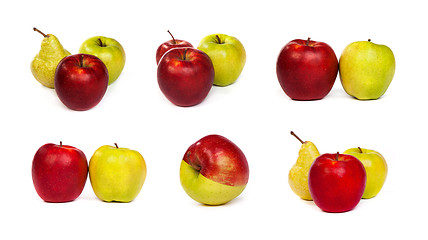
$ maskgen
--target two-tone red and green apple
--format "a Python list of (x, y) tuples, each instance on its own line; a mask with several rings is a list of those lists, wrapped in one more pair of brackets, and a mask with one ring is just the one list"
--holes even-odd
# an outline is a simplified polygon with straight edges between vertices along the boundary
[(193, 199), (198, 202), (209, 205), (219, 205), (224, 204), (232, 200), (241, 194), (246, 187), (249, 177), (249, 167), (245, 155), (238, 146), (228, 139), (219, 135), (208, 135), (199, 140), (188, 148), (183, 157), (180, 168), (180, 178), (181, 184), (186, 193)]

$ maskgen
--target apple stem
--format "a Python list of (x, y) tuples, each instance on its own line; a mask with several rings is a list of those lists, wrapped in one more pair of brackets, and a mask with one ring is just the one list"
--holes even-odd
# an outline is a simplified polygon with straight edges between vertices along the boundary
[(82, 54), (81, 53), (80, 58), (79, 64), (82, 69), (83, 65), (84, 55)]
[(60, 146), (62, 146), (62, 141), (60, 141)]
[(290, 133), (290, 134), (297, 138), (302, 144), (304, 144), (304, 140), (303, 142), (292, 130)]
[(101, 38), (98, 38), (98, 42), (99, 46), (103, 47), (107, 47), (106, 46), (102, 41)]
[(337, 152), (336, 157), (336, 161), (340, 160), (338, 159), (339, 157), (339, 152)]
[(307, 46), (309, 46), (309, 43), (311, 38), (309, 36), (306, 43)]
[(117, 144), (118, 143), (114, 143), (115, 147), (118, 148), (119, 148)]
[(188, 48), (185, 48), (184, 50), (183, 59), (184, 61), (188, 60), (186, 58)]
[(172, 37), (173, 43), (174, 44), (176, 44), (176, 41), (174, 37), (170, 31), (168, 29), (167, 31), (170, 35)]
[(368, 39), (369, 42), (371, 42), (371, 39)]
[(222, 42), (218, 35), (216, 35), (217, 42), (220, 44), (222, 44)]
[(42, 34), (45, 38), (49, 36), (45, 34), (36, 28), (34, 26), (33, 30), (40, 33), (41, 34)]
[(363, 153), (362, 149), (359, 147), (358, 148), (361, 154), (362, 153)]

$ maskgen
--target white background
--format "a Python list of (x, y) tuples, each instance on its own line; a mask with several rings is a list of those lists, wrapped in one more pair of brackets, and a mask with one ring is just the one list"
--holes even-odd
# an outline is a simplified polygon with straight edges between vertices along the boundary
[[(254, 3), (250, 1), (153, 1), (136, 5), (129, 1), (13, 1), (0, 7), (1, 37), (1, 84), (0, 93), (1, 115), (1, 200), (0, 211), (3, 221), (0, 233), (0, 239), (87, 239), (91, 238), (102, 239), (291, 239), (316, 237), (322, 239), (369, 239), (393, 237), (406, 239), (426, 237), (425, 225), (427, 189), (426, 123), (427, 49), (425, 45), (427, 16), (421, 1), (265, 1)], [(345, 94), (338, 78), (330, 94), (323, 100), (307, 102), (292, 101), (282, 91), (276, 77), (275, 66), (278, 53), (285, 44), (295, 38), (307, 38), (328, 43), (339, 57), (346, 44), (371, 38), (374, 43), (389, 45), (396, 57), (396, 74), (384, 97), (374, 101), (358, 101)], [(89, 181), (79, 199), (69, 203), (51, 204), (43, 202), (36, 193), (31, 178), (31, 161), (37, 149), (45, 143), (60, 142), (80, 148), (89, 159), (99, 146), (113, 144), (137, 150), (145, 157), (148, 169), (146, 181), (138, 197), (129, 204), (106, 203), (96, 199)], [(340, 214), (323, 213), (314, 203), (301, 200), (290, 189), (287, 180), (289, 170), (297, 158), (300, 143), (289, 134), (292, 129), (303, 139), (314, 142), (321, 153), (341, 151), (358, 146), (381, 151), (389, 164), (389, 174), (384, 187), (377, 197), (363, 201), (352, 211)], [(123, 46), (127, 55), (126, 65), (121, 76), (108, 90), (100, 104), (89, 111), (77, 112), (67, 109), (58, 99), (54, 90), (45, 88), (34, 79), (30, 70), (30, 61), (39, 52), (42, 36), (32, 31), (33, 26), (57, 36), (65, 48), (75, 55), (84, 39), (98, 35), (116, 38)], [(157, 85), (155, 55), (158, 46), (169, 39), (168, 29), (179, 39), (190, 41), (195, 47), (204, 36), (215, 33), (225, 33), (239, 38), (247, 50), (247, 62), (238, 82), (228, 87), (213, 87), (207, 98), (198, 106), (187, 108), (175, 107), (163, 96)], [(216, 207), (209, 207), (196, 203), (186, 195), (179, 182), (179, 167), (181, 159), (188, 146), (207, 134), (221, 134), (234, 142), (245, 152), (250, 168), (250, 180), (243, 194), (228, 204)]]

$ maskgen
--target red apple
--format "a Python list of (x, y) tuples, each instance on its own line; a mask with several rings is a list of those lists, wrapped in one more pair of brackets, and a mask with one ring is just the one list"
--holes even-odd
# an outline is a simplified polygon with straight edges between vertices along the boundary
[(181, 183), (184, 189), (189, 196), (198, 202), (210, 205), (218, 205), (223, 204), (237, 197), (245, 188), (249, 178), (249, 167), (245, 156), (238, 146), (228, 139), (222, 136), (216, 135), (208, 135), (198, 141), (190, 146), (185, 153), (180, 168), (180, 177)]
[(283, 47), (278, 57), (276, 66), (277, 76), (280, 84), (285, 93), (293, 100), (316, 100), (324, 98), (328, 94), (332, 88), (336, 79), (338, 71), (338, 60), (333, 50), (328, 44), (321, 42), (311, 41), (309, 37), (308, 40), (304, 40), (298, 39), (291, 41)]
[(324, 154), (318, 157), (313, 163), (309, 171), (309, 190), (315, 204), (324, 211), (329, 212), (343, 212), (352, 210), (359, 202), (364, 192), (366, 183), (366, 174), (364, 166), (356, 157), (350, 155), (337, 153), (335, 154)]
[(214, 76), (214, 69), (211, 60), (207, 54), (200, 50), (192, 48), (173, 48), (164, 55), (159, 63), (157, 71), (157, 78), (160, 89), (167, 99), (177, 106), (192, 106), (198, 104), (204, 100), (208, 94), (213, 84)]
[(60, 145), (49, 143), (39, 148), (34, 157), (32, 164), (32, 178), (37, 193), (45, 202), (67, 202), (75, 200), (81, 193), (85, 185), (88, 173), (88, 165), (86, 157), (82, 151), (74, 147), (60, 144)]
[(182, 47), (189, 47), (193, 48), (193, 45), (190, 43), (184, 40), (179, 40), (174, 38), (174, 37), (169, 30), (167, 32), (171, 35), (172, 39), (172, 40), (167, 41), (160, 45), (157, 50), (156, 53), (156, 63), (158, 64), (163, 55), (169, 50), (173, 48)]
[(55, 89), (58, 96), (64, 105), (73, 110), (77, 110), (81, 111), (91, 109), (99, 103), (103, 97), (107, 89), (108, 83), (108, 71), (104, 63), (96, 56), (85, 54), (78, 54), (64, 57), (58, 65), (55, 74)]

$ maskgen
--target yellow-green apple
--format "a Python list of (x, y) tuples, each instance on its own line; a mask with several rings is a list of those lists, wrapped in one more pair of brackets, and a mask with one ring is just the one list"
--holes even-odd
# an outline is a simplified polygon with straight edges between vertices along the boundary
[(91, 158), (89, 164), (89, 175), (91, 184), (95, 194), (100, 199), (107, 202), (130, 202), (136, 198), (141, 190), (145, 180), (147, 171), (145, 161), (142, 155), (137, 151), (126, 148), (119, 148), (116, 143), (115, 146), (104, 145), (97, 149)]
[(175, 39), (174, 37), (169, 30), (167, 32), (171, 35), (172, 39), (163, 43), (157, 48), (156, 55), (156, 63), (159, 64), (159, 62), (163, 55), (168, 51), (173, 48), (182, 47), (188, 47), (193, 48), (193, 45), (190, 43), (184, 40)]
[(49, 143), (40, 147), (34, 156), (32, 164), (32, 178), (37, 193), (45, 202), (67, 202), (75, 200), (83, 191), (86, 181), (88, 173), (88, 164), (85, 154), (80, 150), (72, 146), (64, 145), (63, 146), (61, 141), (59, 145)]
[(180, 168), (180, 176), (181, 184), (186, 193), (193, 199), (198, 202), (209, 205), (219, 205), (227, 203), (242, 193), (246, 186), (249, 176), (249, 167), (245, 156), (241, 149), (231, 141), (224, 137), (219, 135), (208, 135), (198, 141), (190, 146), (185, 153)]
[(338, 71), (338, 61), (334, 51), (328, 44), (321, 42), (313, 41), (308, 38), (307, 40), (297, 39), (291, 41), (282, 48), (278, 57), (276, 66), (277, 78), (284, 92), (293, 100), (316, 100), (324, 98), (331, 90), (335, 82)]
[(355, 157), (351, 155), (335, 153), (337, 154), (324, 154), (318, 157), (313, 163), (309, 171), (309, 190), (314, 203), (322, 210), (328, 212), (343, 212), (352, 210), (359, 203), (364, 191), (366, 183), (366, 173), (363, 164)]
[(339, 73), (342, 85), (345, 91), (350, 95), (361, 100), (379, 99), (387, 90), (393, 78), (395, 71), (395, 58), (391, 49), (384, 45), (380, 45), (373, 43), (370, 39), (367, 41), (359, 41), (349, 44), (342, 52), (339, 62)]
[(386, 161), (382, 155), (378, 152), (373, 150), (366, 149), (358, 147), (359, 148), (350, 148), (343, 153), (346, 154), (353, 155), (361, 161), (365, 168), (367, 176), (367, 180), (365, 190), (362, 198), (366, 199), (371, 198), (377, 195), (380, 191), (383, 186), (387, 176), (388, 169)]
[(120, 75), (125, 65), (126, 57), (125, 51), (120, 43), (114, 39), (102, 36), (95, 36), (84, 41), (80, 47), (79, 53), (90, 54), (96, 56), (102, 60), (105, 64), (108, 70), (109, 76), (109, 85), (116, 81)]
[(215, 74), (214, 81), (214, 85), (221, 86), (226, 86), (231, 84), (235, 82), (240, 75), (244, 67), (246, 60), (246, 52), (243, 45), (237, 38), (223, 34), (213, 34), (207, 36), (201, 40), (200, 44), (197, 48), (203, 51), (208, 54), (212, 61), (214, 66)]
[(96, 56), (85, 54), (77, 54), (63, 58), (58, 65), (55, 74), (55, 90), (62, 103), (71, 109), (81, 111), (88, 110), (96, 106), (102, 99), (108, 87), (108, 72), (104, 63)]
[(157, 74), (157, 78), (160, 89), (167, 99), (176, 105), (186, 107), (196, 105), (200, 103), (205, 99), (213, 85), (214, 73), (213, 65), (208, 55), (198, 49), (190, 48), (175, 48), (168, 50), (161, 59), (158, 65)]

